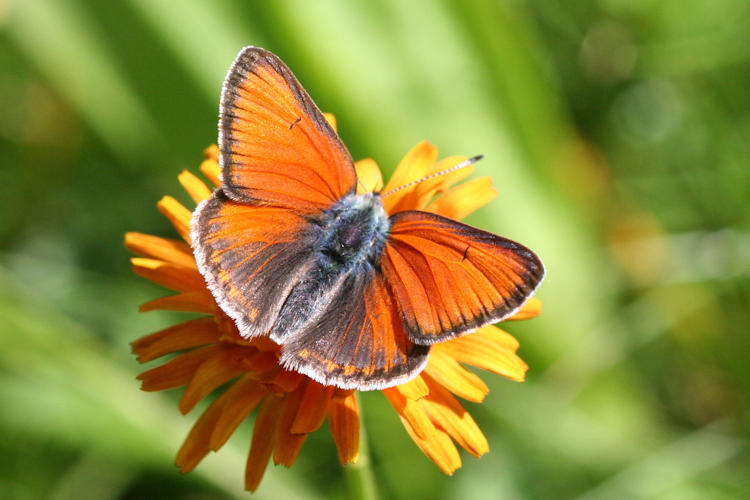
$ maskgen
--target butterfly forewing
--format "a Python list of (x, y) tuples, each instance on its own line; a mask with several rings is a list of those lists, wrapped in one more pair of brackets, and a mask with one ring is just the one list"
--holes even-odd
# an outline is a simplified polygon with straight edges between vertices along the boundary
[(328, 206), (356, 188), (356, 175), (350, 154), (307, 93), (284, 63), (271, 53), (261, 48), (247, 47), (241, 51), (227, 75), (222, 92), (219, 128), (220, 132), (220, 162), (222, 166), (223, 188), (230, 199), (242, 202), (255, 202), (284, 206), (299, 212), (312, 212)]
[(381, 263), (384, 274), (401, 312), (409, 338), (417, 344), (429, 345), (472, 331), (484, 325), (502, 320), (517, 311), (531, 295), (543, 278), (544, 268), (538, 257), (530, 250), (515, 242), (435, 214), (407, 210), (393, 215), (391, 230)]

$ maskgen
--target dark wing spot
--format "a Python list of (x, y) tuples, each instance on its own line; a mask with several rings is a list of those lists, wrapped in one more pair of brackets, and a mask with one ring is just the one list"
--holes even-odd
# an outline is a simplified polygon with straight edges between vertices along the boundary
[(464, 251), (462, 259), (462, 262), (466, 260), (467, 258), (470, 247), (471, 246), (467, 245)]
[(289, 127), (290, 130), (298, 123), (303, 119), (300, 117), (298, 117), (295, 121), (290, 124)]

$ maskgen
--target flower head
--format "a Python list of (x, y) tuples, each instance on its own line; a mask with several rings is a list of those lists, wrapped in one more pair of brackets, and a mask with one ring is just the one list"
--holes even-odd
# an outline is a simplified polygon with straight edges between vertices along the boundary
[[(292, 466), (308, 434), (318, 429), (327, 420), (342, 464), (357, 462), (359, 443), (359, 409), (355, 391), (325, 386), (301, 374), (285, 369), (279, 362), (280, 346), (265, 337), (243, 339), (233, 321), (219, 308), (199, 272), (190, 245), (190, 210), (168, 195), (158, 202), (158, 208), (172, 223), (183, 240), (170, 239), (138, 233), (126, 233), (125, 245), (139, 257), (132, 258), (134, 272), (177, 293), (142, 304), (140, 311), (165, 310), (199, 312), (204, 315), (133, 341), (133, 350), (141, 363), (172, 354), (177, 354), (164, 364), (138, 375), (144, 391), (156, 391), (186, 386), (177, 408), (185, 415), (202, 399), (221, 386), (229, 384), (197, 420), (178, 453), (175, 462), (183, 473), (192, 470), (209, 452), (219, 450), (243, 420), (258, 408), (245, 475), (245, 489), (255, 491), (272, 456), (274, 463)], [(390, 402), (414, 442), (447, 475), (462, 466), (456, 443), (477, 458), (488, 451), (488, 444), (480, 429), (456, 397), (480, 403), (489, 390), (480, 378), (462, 365), (468, 364), (521, 382), (528, 367), (515, 353), (518, 343), (512, 336), (494, 326), (486, 326), (473, 333), (432, 346), (426, 368), (414, 380), (381, 391)], [(496, 194), (487, 176), (460, 183), (473, 171), (471, 166), (415, 184), (383, 199), (388, 214), (417, 208), (459, 220), (491, 200)], [(456, 164), (466, 159), (454, 156), (437, 161), (437, 148), (423, 141), (406, 155), (385, 187), (377, 164), (369, 158), (355, 163), (361, 191), (388, 191)], [(212, 190), (196, 176), (184, 170), (177, 178), (196, 204), (210, 196)], [(215, 187), (220, 185), (217, 147), (208, 148), (200, 170)], [(540, 311), (540, 302), (533, 297), (511, 319), (534, 317)]]

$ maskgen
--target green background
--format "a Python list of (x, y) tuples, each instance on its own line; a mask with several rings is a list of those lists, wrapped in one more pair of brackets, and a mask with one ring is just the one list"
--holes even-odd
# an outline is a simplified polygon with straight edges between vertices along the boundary
[[(469, 221), (535, 248), (549, 271), (538, 295), (545, 302), (542, 317), (506, 327), (521, 340), (520, 355), (531, 365), (527, 382), (519, 384), (484, 373), (491, 391), (483, 404), (466, 404), (488, 437), (492, 451), (478, 461), (463, 453), (464, 467), (448, 479), (416, 449), (381, 393), (365, 393), (362, 402), (377, 483), (383, 498), (746, 498), (750, 493), (748, 434), (750, 255), (750, 3), (745, 0), (460, 1), (8, 0), (0, 2), (0, 476), (0, 498), (221, 498), (246, 496), (241, 490), (250, 423), (188, 475), (181, 476), (171, 461), (199, 410), (183, 418), (175, 408), (179, 391), (143, 394), (134, 378), (142, 369), (129, 353), (129, 341), (185, 318), (166, 313), (137, 314), (137, 305), (166, 292), (132, 274), (122, 241), (125, 230), (175, 236), (154, 205), (166, 193), (188, 202), (175, 177), (184, 168), (197, 172), (203, 148), (215, 142), (219, 87), (234, 56), (245, 45), (265, 46), (286, 61), (322, 108), (337, 115), (341, 135), (355, 158), (373, 157), (387, 173), (422, 138), (440, 147), (442, 156), (485, 154), (476, 174), (492, 176), (500, 196)], [(345, 498), (348, 487), (326, 427), (309, 438), (292, 470), (270, 467), (257, 498)]]

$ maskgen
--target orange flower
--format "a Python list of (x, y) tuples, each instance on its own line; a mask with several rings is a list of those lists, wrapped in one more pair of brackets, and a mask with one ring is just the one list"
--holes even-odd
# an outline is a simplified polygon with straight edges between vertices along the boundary
[[(165, 310), (197, 312), (206, 315), (171, 327), (133, 342), (133, 350), (141, 363), (174, 353), (179, 353), (164, 364), (138, 375), (144, 391), (155, 391), (187, 386), (177, 407), (185, 415), (203, 398), (231, 380), (230, 384), (199, 417), (176, 456), (176, 464), (183, 473), (192, 470), (209, 452), (218, 450), (246, 417), (258, 407), (245, 477), (245, 488), (253, 492), (258, 487), (271, 456), (276, 464), (292, 466), (308, 434), (320, 428), (326, 418), (342, 464), (357, 462), (360, 430), (358, 401), (355, 392), (322, 385), (304, 375), (284, 369), (278, 362), (280, 347), (268, 338), (242, 339), (233, 321), (218, 307), (198, 270), (190, 246), (190, 210), (168, 195), (158, 202), (158, 208), (172, 223), (183, 240), (168, 239), (139, 233), (126, 233), (125, 246), (139, 256), (132, 259), (135, 273), (178, 293), (144, 303), (140, 311)], [(489, 390), (479, 377), (462, 365), (468, 364), (521, 382), (528, 367), (515, 353), (518, 343), (512, 336), (494, 326), (486, 326), (471, 334), (432, 346), (425, 371), (407, 383), (383, 390), (415, 444), (447, 475), (462, 466), (456, 443), (477, 458), (488, 451), (488, 443), (478, 426), (456, 397), (480, 403)], [(389, 214), (408, 209), (428, 210), (457, 220), (464, 217), (492, 199), (496, 194), (487, 176), (457, 184), (473, 172), (471, 166), (405, 188), (383, 199)], [(437, 148), (423, 141), (405, 155), (385, 188), (376, 162), (368, 159), (355, 163), (362, 190), (389, 190), (454, 165), (466, 158), (453, 156), (437, 162)], [(210, 196), (211, 190), (196, 176), (184, 170), (177, 178), (196, 204)], [(215, 186), (219, 186), (218, 149), (214, 145), (206, 150), (206, 158), (199, 169)], [(533, 297), (512, 319), (530, 318), (539, 313), (541, 303)]]

